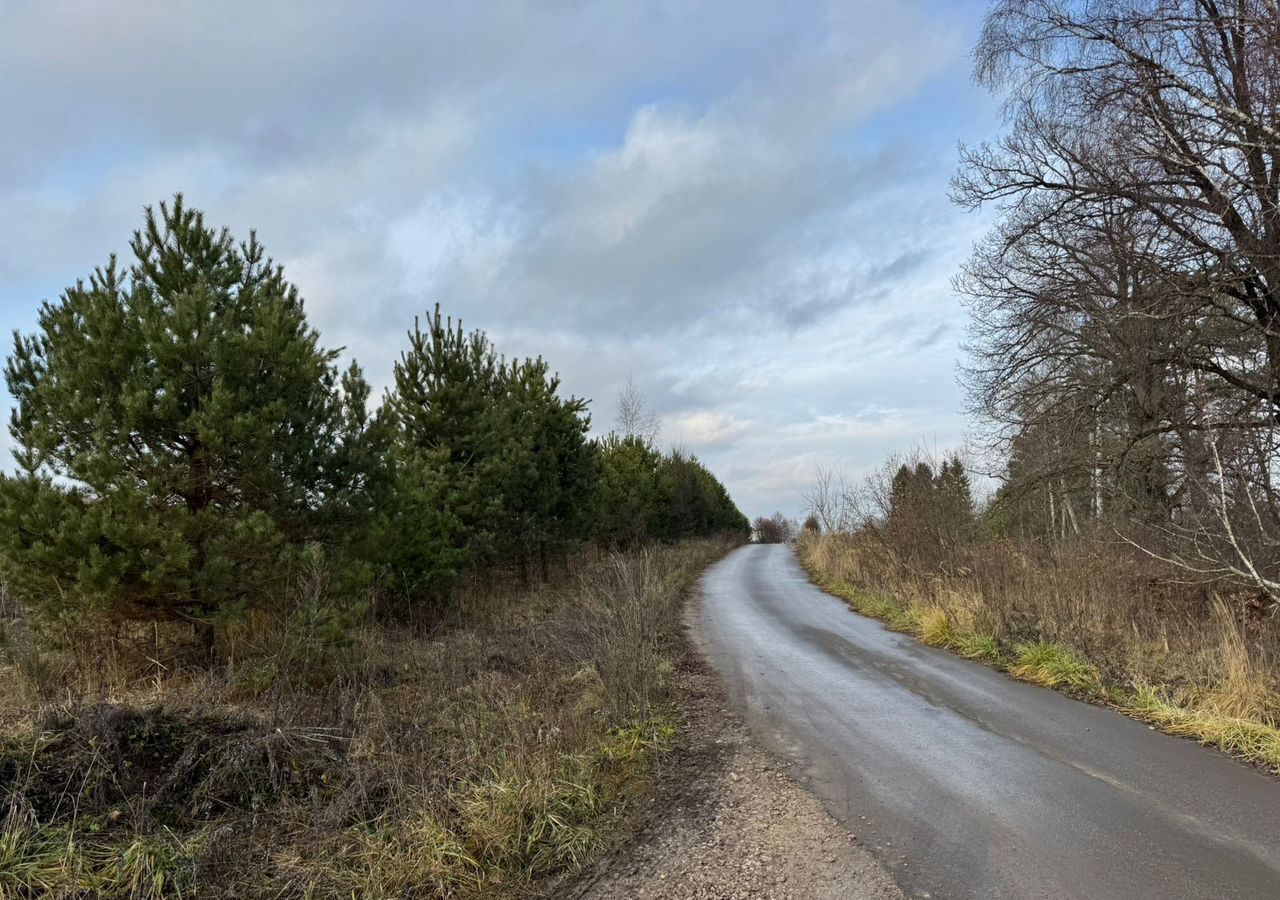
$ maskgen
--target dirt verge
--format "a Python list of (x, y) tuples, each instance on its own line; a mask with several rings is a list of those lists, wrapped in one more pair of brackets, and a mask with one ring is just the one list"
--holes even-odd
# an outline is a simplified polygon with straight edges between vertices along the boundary
[(681, 725), (676, 745), (664, 760), (653, 787), (632, 816), (632, 831), (609, 856), (555, 893), (565, 900), (631, 900), (636, 897), (669, 900), (768, 898), (775, 900), (896, 900), (903, 896), (892, 879), (858, 840), (825, 812), (819, 801), (791, 780), (785, 763), (755, 745), (741, 719), (730, 711), (722, 684), (686, 636), (676, 673)]

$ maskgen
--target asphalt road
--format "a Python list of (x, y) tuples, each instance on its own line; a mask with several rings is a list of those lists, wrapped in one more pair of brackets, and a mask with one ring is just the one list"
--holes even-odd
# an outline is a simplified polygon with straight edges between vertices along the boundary
[(825, 806), (877, 854), (909, 896), (951, 900), (976, 898), (1051, 898), (1055, 900), (1179, 900), (1183, 898), (1280, 898), (1280, 782), (1218, 752), (1155, 731), (1118, 714), (1029, 685), (887, 629), (810, 584), (790, 549), (781, 545), (747, 545), (735, 551), (704, 574), (698, 638), (756, 735), (771, 749), (791, 759)]

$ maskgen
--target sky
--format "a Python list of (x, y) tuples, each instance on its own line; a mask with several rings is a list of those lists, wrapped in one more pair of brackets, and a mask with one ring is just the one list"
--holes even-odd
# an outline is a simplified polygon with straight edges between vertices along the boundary
[(997, 103), (972, 84), (970, 59), (986, 0), (841, 0), (837, 2), (505, 0), (471, 3), (185, 0), (142, 2), (0, 1), (0, 327), (30, 332), (39, 306), (126, 247), (143, 208), (178, 193), (241, 238), (252, 229), (300, 291), (325, 344), (361, 362), (379, 397), (416, 316), (435, 306), (488, 334), (507, 356), (543, 355), (572, 394), (588, 398), (596, 432), (614, 427), (619, 389), (632, 377), (663, 422), (660, 442), (693, 451), (717, 473), (747, 515), (801, 512), (800, 493), (821, 466), (855, 478), (915, 443), (946, 449), (964, 442), (963, 392), (956, 380), (966, 318), (949, 282), (989, 222), (947, 201), (960, 143), (991, 139), (1000, 129)]

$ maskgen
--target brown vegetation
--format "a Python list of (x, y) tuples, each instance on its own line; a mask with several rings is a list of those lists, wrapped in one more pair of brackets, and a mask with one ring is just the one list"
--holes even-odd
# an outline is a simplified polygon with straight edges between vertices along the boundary
[(655, 549), (578, 559), (571, 575), (529, 593), (474, 585), (451, 603), (448, 623), (386, 626), (368, 614), (341, 632), (327, 627), (325, 570), (318, 566), (298, 584), (279, 616), (264, 609), (235, 629), (232, 658), (223, 666), (186, 668), (164, 625), (103, 628), (97, 640), (39, 652), (16, 617), (4, 623), (9, 640), (0, 674), (0, 787), (6, 801), (0, 822), (0, 897), (333, 897), (500, 896), (576, 868), (601, 846), (602, 835), (647, 777), (650, 761), (673, 733), (668, 693), (672, 646), (682, 594), (701, 568), (726, 550), (726, 542), (699, 541)]
[(1219, 596), (1177, 581), (1177, 569), (1103, 540), (1076, 541), (1043, 553), (1006, 539), (971, 543), (952, 552), (941, 567), (928, 571), (908, 562), (872, 528), (853, 534), (803, 535), (799, 544), (802, 561), (820, 584), (847, 599), (862, 612), (888, 620), (891, 626), (917, 635), (921, 640), (1003, 668), (1020, 678), (1089, 695), (1176, 732), (1219, 745), (1280, 770), (1280, 625), (1272, 616), (1259, 616), (1250, 596)]
[(794, 539), (797, 535), (799, 528), (794, 520), (790, 519), (781, 512), (777, 512), (771, 517), (757, 517), (752, 524), (752, 539), (758, 543), (787, 543)]

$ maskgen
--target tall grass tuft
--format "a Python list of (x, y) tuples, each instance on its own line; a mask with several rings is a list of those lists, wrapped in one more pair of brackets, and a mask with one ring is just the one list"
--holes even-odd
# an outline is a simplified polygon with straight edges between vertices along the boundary
[(1050, 687), (1062, 687), (1086, 693), (1095, 693), (1101, 688), (1101, 677), (1096, 667), (1084, 660), (1071, 648), (1061, 644), (1047, 641), (1037, 641), (1019, 645), (1015, 649), (1014, 663), (1008, 671), (1015, 677)]

